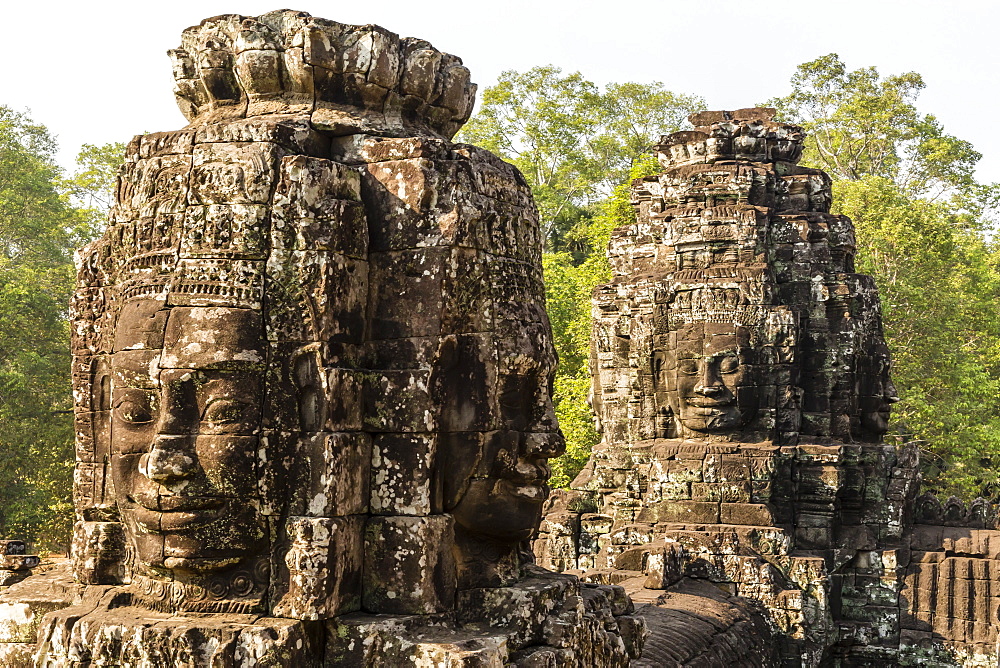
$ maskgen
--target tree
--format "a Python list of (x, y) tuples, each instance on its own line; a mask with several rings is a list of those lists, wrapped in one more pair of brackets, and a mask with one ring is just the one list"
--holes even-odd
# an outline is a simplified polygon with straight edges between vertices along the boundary
[(881, 292), (887, 341), (894, 356), (893, 375), (902, 400), (894, 409), (894, 431), (925, 440), (925, 485), (942, 493), (966, 496), (1000, 493), (1000, 391), (1000, 318), (995, 305), (1000, 296), (997, 248), (991, 237), (988, 215), (997, 202), (997, 185), (977, 183), (973, 173), (980, 156), (968, 142), (947, 134), (934, 116), (918, 112), (914, 102), (925, 84), (918, 73), (881, 77), (874, 67), (849, 71), (835, 53), (800, 65), (792, 79), (792, 93), (770, 102), (785, 120), (800, 123), (809, 133), (802, 163), (827, 170), (834, 179), (834, 212), (850, 215), (857, 229), (859, 270), (874, 276)]
[[(559, 360), (554, 396), (558, 421), (566, 439), (567, 450), (564, 455), (552, 461), (552, 485), (566, 488), (586, 463), (592, 449), (600, 440), (594, 426), (594, 418), (588, 399), (591, 386), (589, 363), (590, 338), (592, 326), (591, 299), (594, 287), (611, 280), (611, 269), (605, 252), (612, 230), (635, 221), (635, 213), (629, 201), (630, 178), (614, 190), (612, 196), (597, 205), (595, 213), (578, 229), (587, 242), (589, 253), (581, 262), (570, 252), (550, 252), (543, 255), (547, 307)], [(631, 172), (633, 179), (656, 171), (655, 160), (636, 163)]]
[(94, 238), (103, 228), (109, 211), (114, 202), (118, 171), (124, 160), (126, 146), (122, 141), (103, 145), (83, 144), (76, 158), (77, 170), (61, 182), (62, 189), (70, 195), (72, 202), (85, 222), (85, 227), (81, 231), (86, 238)]
[[(93, 237), (118, 165), (110, 167), (120, 146), (88, 147), (81, 153), (82, 171), (65, 181), (53, 158), (57, 146), (47, 130), (22, 113), (0, 106), (0, 536), (24, 538), (46, 547), (67, 546), (72, 520), (73, 425), (70, 386), (70, 356), (67, 308), (74, 282), (73, 249)], [(92, 197), (94, 204), (88, 207), (74, 206), (72, 198)]]
[(611, 83), (602, 90), (577, 72), (564, 76), (559, 68), (550, 65), (536, 67), (526, 72), (504, 71), (496, 84), (483, 91), (481, 108), (462, 130), (458, 139), (484, 147), (515, 164), (527, 178), (537, 203), (548, 250), (559, 251), (577, 222), (593, 216), (592, 205), (610, 196), (636, 163), (647, 157), (659, 134), (677, 131), (688, 115), (705, 107), (701, 98), (670, 93), (659, 83)]
[(792, 92), (787, 96), (773, 99), (766, 104), (776, 106), (784, 119), (802, 124), (809, 134), (802, 162), (826, 170), (835, 180), (852, 181), (874, 176), (891, 179), (907, 196), (935, 199), (960, 193), (980, 192), (982, 186), (975, 181), (974, 169), (981, 156), (970, 143), (946, 133), (935, 116), (918, 112), (914, 102), (925, 85), (921, 76), (914, 72), (882, 78), (874, 66), (849, 71), (836, 53), (799, 65), (791, 80)]
[(997, 248), (967, 221), (968, 213), (957, 212), (948, 204), (908, 196), (898, 185), (883, 177), (868, 177), (837, 183), (836, 210), (851, 217), (857, 226), (858, 270), (875, 276), (880, 290), (887, 341), (893, 354), (893, 377), (902, 401), (893, 407), (894, 431), (924, 439), (925, 486), (940, 493), (969, 497), (1000, 494), (1000, 353), (1000, 319), (996, 307), (1000, 291)]
[(67, 538), (72, 472), (72, 426), (69, 375), (69, 353), (66, 311), (73, 279), (72, 250), (78, 219), (56, 187), (60, 173), (53, 160), (55, 144), (45, 128), (32, 122), (26, 115), (0, 106), (0, 525), (4, 535), (38, 539)]

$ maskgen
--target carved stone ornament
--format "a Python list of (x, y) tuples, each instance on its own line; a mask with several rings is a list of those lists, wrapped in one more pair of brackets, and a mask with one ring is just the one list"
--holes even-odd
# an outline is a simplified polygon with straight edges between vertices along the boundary
[[(129, 144), (106, 234), (78, 252), (79, 274), (72, 309), (77, 448), (72, 573), (5, 592), (0, 609), (32, 611), (1, 651), (28, 652), (43, 666), (254, 665), (497, 665), (625, 666), (641, 649), (645, 628), (619, 587), (589, 584), (535, 567), (529, 545), (547, 495), (548, 459), (564, 451), (550, 396), (556, 360), (544, 304), (538, 217), (528, 186), (518, 171), (482, 149), (449, 141), (470, 114), (476, 89), (460, 59), (379, 27), (345, 25), (288, 10), (252, 17), (225, 14), (183, 31), (181, 47), (172, 51), (177, 102), (190, 122), (183, 130), (138, 136)], [(37, 595), (41, 586), (57, 593), (47, 607)]]

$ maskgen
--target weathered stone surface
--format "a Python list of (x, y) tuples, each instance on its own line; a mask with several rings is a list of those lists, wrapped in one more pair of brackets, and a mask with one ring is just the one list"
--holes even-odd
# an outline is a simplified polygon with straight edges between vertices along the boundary
[(640, 589), (632, 592), (638, 606), (636, 615), (644, 619), (651, 632), (643, 656), (631, 665), (640, 667), (679, 666), (751, 666), (768, 667), (780, 665), (780, 639), (774, 636), (763, 610), (749, 601), (729, 595), (708, 583), (689, 579), (665, 592), (652, 592)]
[(317, 129), (339, 136), (368, 131), (391, 136), (431, 135), (451, 138), (471, 113), (476, 88), (459, 58), (437, 51), (426, 41), (400, 37), (378, 26), (350, 26), (287, 10), (252, 18), (228, 15), (207, 20), (183, 32), (181, 48), (169, 52), (174, 64), (175, 92), (180, 109), (194, 124), (225, 119), (251, 118), (276, 112), (305, 115)]
[[(0, 596), (0, 654), (49, 666), (224, 666), (281, 665), (623, 666), (641, 651), (646, 629), (622, 590), (532, 569), (527, 541), (537, 526), (547, 493), (548, 459), (564, 452), (550, 393), (556, 360), (543, 297), (539, 220), (527, 183), (515, 168), (479, 148), (449, 143), (471, 111), (475, 86), (458, 58), (376, 26), (350, 26), (283, 9), (256, 17), (223, 14), (184, 31), (181, 47), (172, 51), (177, 101), (191, 124), (181, 131), (139, 136), (129, 144), (106, 234), (79, 252), (78, 286), (71, 306), (76, 445), (72, 571), (79, 583), (40, 597), (46, 576), (29, 577)], [(35, 562), (13, 543), (0, 543), (0, 572), (20, 573)]]
[(280, 578), (278, 588), (286, 588), (272, 607), (273, 615), (299, 619), (325, 619), (361, 609), (361, 583), (364, 548), (364, 515), (330, 518), (291, 517), (285, 526), (290, 543), (284, 558), (284, 563), (278, 566), (283, 574), (287, 568), (287, 577)]
[(67, 607), (81, 594), (83, 587), (74, 582), (69, 564), (64, 562), (62, 565), (14, 584), (0, 593), (0, 650), (8, 643), (35, 643), (37, 633), (43, 617), (47, 613)]
[(32, 570), (40, 564), (39, 556), (27, 554), (27, 545), (21, 540), (0, 540), (0, 592), (30, 576)]
[(365, 578), (363, 592), (364, 608), (368, 612), (398, 614), (434, 614), (452, 609), (457, 585), (456, 567), (448, 540), (454, 530), (452, 518), (448, 514), (424, 517), (410, 517), (400, 516), (369, 519), (366, 527), (365, 544)]

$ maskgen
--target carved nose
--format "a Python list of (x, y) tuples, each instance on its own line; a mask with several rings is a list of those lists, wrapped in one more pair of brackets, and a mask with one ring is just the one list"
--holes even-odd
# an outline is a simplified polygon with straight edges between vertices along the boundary
[(896, 403), (900, 401), (897, 391), (894, 385), (891, 381), (887, 381), (885, 386), (884, 393), (884, 398), (887, 404), (892, 404)]
[(139, 465), (139, 472), (146, 477), (155, 482), (162, 484), (166, 484), (191, 477), (197, 469), (196, 462), (187, 437), (159, 435), (155, 439), (151, 451), (140, 458)]
[(700, 363), (700, 376), (698, 384), (695, 386), (694, 391), (699, 394), (706, 396), (718, 394), (724, 390), (724, 386), (711, 360), (702, 360)]

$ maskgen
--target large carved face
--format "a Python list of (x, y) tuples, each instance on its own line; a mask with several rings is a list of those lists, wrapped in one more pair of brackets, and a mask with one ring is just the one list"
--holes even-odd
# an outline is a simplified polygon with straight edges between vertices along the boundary
[(155, 570), (206, 571), (228, 567), (260, 552), (265, 533), (254, 502), (257, 495), (255, 465), (261, 410), (263, 354), (260, 312), (224, 307), (162, 307), (162, 302), (143, 300), (127, 304), (119, 317), (112, 360), (112, 463), (116, 500), (139, 563)]
[(749, 363), (750, 345), (749, 334), (745, 328), (719, 323), (694, 323), (683, 326), (676, 333), (676, 346), (657, 357), (657, 383), (662, 388), (681, 434), (688, 432), (718, 433), (738, 429), (752, 419), (757, 409), (757, 392), (752, 382)]

